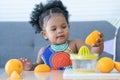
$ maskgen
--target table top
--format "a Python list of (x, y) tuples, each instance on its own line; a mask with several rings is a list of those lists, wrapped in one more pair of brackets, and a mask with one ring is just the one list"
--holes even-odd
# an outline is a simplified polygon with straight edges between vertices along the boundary
[[(34, 73), (34, 71), (23, 71), (20, 75), (22, 79), (23, 80), (56, 80), (60, 79), (58, 80), (63, 80), (63, 71), (59, 70), (54, 70), (50, 72), (46, 72)], [(11, 76), (7, 75), (4, 71), (4, 73), (0, 75), (0, 80), (6, 80)]]
[[(84, 79), (81, 78), (87, 78), (85, 80), (120, 80), (120, 73), (98, 73), (100, 74), (96, 73), (82, 74), (77, 73), (79, 74), (75, 74), (71, 71), (70, 70), (68, 71), (64, 70), (66, 71), (58, 70), (54, 70), (50, 72), (45, 72), (35, 73), (32, 71), (23, 71), (20, 76), (21, 76), (22, 80), (84, 80)], [(0, 80), (7, 80), (10, 76), (5, 73), (7, 72), (3, 72), (0, 76)], [(66, 74), (67, 72), (67, 76)]]

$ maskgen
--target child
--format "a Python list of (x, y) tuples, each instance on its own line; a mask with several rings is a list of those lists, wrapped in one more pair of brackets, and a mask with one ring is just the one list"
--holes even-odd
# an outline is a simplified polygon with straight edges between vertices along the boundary
[(79, 39), (72, 40), (68, 40), (69, 35), (69, 31), (70, 27), (68, 19), (69, 17), (68, 11), (67, 11), (65, 6), (64, 6), (60, 0), (57, 0), (49, 2), (47, 4), (43, 5), (42, 3), (36, 6), (36, 7), (32, 13), (31, 20), (30, 22), (32, 25), (36, 30), (36, 32), (41, 34), (44, 38), (50, 42), (50, 44), (41, 48), (38, 54), (38, 56), (36, 64), (32, 64), (29, 60), (25, 58), (23, 58), (19, 59), (23, 62), (24, 66), (24, 70), (34, 70), (35, 66), (42, 63), (46, 64), (53, 70), (63, 70), (67, 67), (71, 66), (71, 62), (69, 54), (77, 53), (81, 46), (84, 46), (82, 45), (88, 46), (91, 51), (92, 52), (101, 54), (103, 51), (103, 36), (100, 32), (101, 36), (101, 38), (97, 39), (97, 43), (92, 46), (89, 46), (87, 45)]

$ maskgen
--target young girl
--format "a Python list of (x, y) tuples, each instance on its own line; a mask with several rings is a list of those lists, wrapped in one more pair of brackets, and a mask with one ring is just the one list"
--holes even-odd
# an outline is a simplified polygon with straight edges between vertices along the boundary
[(33, 70), (36, 65), (41, 64), (43, 63), (48, 65), (51, 69), (56, 70), (62, 70), (72, 65), (71, 62), (69, 54), (77, 53), (81, 46), (85, 45), (86, 46), (92, 51), (90, 52), (97, 53), (101, 54), (103, 51), (103, 36), (100, 32), (101, 36), (101, 38), (97, 39), (97, 43), (91, 46), (89, 46), (83, 42), (79, 39), (72, 40), (68, 40), (69, 35), (69, 31), (70, 27), (68, 19), (69, 17), (68, 11), (67, 11), (65, 6), (63, 5), (61, 1), (57, 0), (53, 1), (51, 1), (44, 5), (41, 3), (38, 5), (36, 7), (32, 13), (31, 20), (30, 22), (32, 25), (36, 30), (36, 32), (41, 34), (44, 38), (45, 39), (49, 41), (50, 43), (49, 45), (42, 47), (38, 53), (38, 56), (36, 64), (32, 64), (29, 59), (23, 58), (19, 59), (23, 62), (24, 66), (24, 70)]

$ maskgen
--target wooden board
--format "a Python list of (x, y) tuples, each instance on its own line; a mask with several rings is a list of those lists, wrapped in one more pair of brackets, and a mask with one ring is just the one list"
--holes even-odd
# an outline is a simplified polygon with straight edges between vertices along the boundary
[(120, 73), (115, 70), (111, 71), (113, 72), (107, 73), (98, 73), (100, 72), (94, 73), (78, 73), (74, 72), (70, 69), (66, 69), (63, 74), (63, 78), (66, 79), (85, 79), (92, 80), (90, 79), (94, 80), (92, 79), (97, 80), (107, 80), (105, 79), (110, 80), (120, 80)]

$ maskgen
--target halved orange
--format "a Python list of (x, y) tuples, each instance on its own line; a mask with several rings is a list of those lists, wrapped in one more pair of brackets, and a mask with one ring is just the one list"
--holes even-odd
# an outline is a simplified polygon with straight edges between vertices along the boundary
[(9, 76), (7, 80), (22, 80), (22, 79), (20, 75), (21, 74), (19, 74), (15, 71), (13, 71), (10, 76), (10, 78)]
[(120, 62), (114, 62), (115, 66), (115, 68), (119, 73), (120, 71)]
[(97, 63), (97, 67), (98, 71), (105, 73), (108, 73), (112, 71), (114, 67), (114, 63), (112, 59), (108, 57), (103, 57), (99, 59)]
[(40, 64), (35, 67), (34, 72), (50, 72), (50, 67), (48, 65), (44, 64)]
[(86, 37), (85, 42), (87, 44), (91, 46), (92, 45), (96, 43), (98, 41), (95, 39), (100, 38), (100, 32), (97, 30), (95, 30), (92, 32)]

